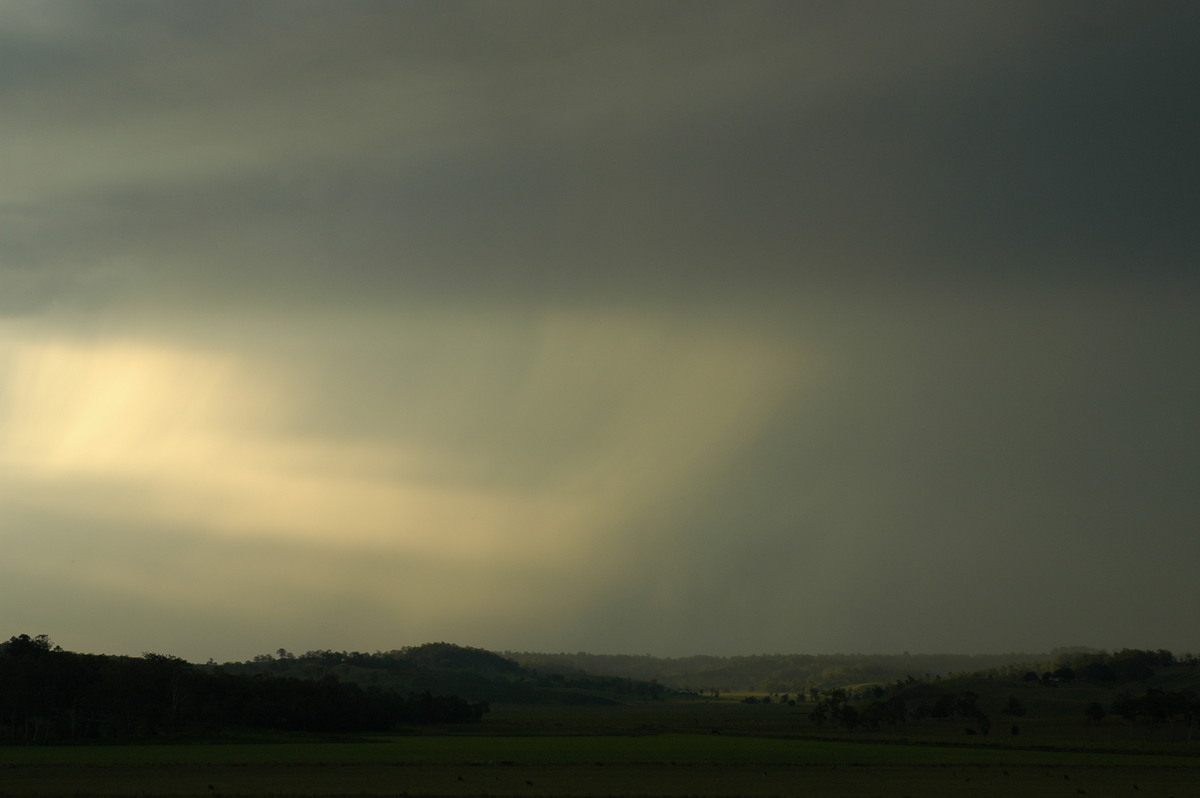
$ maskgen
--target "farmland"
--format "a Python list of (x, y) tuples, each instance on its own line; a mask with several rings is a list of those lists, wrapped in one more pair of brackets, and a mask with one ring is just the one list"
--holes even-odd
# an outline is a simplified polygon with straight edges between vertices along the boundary
[[(944, 730), (938, 743), (935, 728), (909, 738), (792, 735), (764, 735), (749, 707), (732, 700), (652, 702), (582, 711), (563, 708), (496, 707), (492, 721), (467, 732), (377, 736), (349, 739), (130, 745), (0, 747), (0, 796), (131, 795), (156, 796), (378, 795), (479, 796), (725, 796), (729, 795), (888, 796), (990, 795), (1057, 796), (1180, 796), (1194, 793), (1200, 778), (1200, 761), (1194, 744), (1133, 740), (1128, 747), (1099, 750), (1018, 746), (1005, 737), (967, 746)], [(678, 731), (697, 720), (722, 720), (729, 731)]]

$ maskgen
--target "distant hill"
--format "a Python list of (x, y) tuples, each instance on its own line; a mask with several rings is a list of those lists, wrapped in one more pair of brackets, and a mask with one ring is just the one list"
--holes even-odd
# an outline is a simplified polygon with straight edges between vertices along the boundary
[(438, 643), (379, 653), (317, 651), (298, 656), (282, 650), (243, 662), (197, 665), (169, 655), (147, 653), (140, 657), (74, 653), (54, 645), (48, 636), (21, 634), (0, 644), (0, 744), (202, 738), (249, 730), (314, 733), (377, 732), (435, 724), (480, 722), (492, 703), (612, 705), (627, 699), (656, 699), (665, 692), (661, 685), (612, 676), (541, 674), (500, 655), (481, 649)]
[(457, 695), (476, 702), (532, 704), (613, 704), (627, 698), (658, 698), (665, 692), (663, 686), (655, 682), (617, 675), (554, 671), (543, 672), (523, 665), (508, 657), (478, 648), (439, 642), (377, 653), (317, 651), (296, 655), (284, 650), (257, 656), (251, 661), (226, 663), (217, 667), (223, 672), (243, 675), (266, 674), (285, 678), (318, 679), (332, 676), (343, 682), (402, 693), (428, 691)]
[(231, 731), (266, 730), (279, 732), (336, 733), (384, 732), (412, 726), (479, 722), (490, 709), (486, 701), (469, 701), (457, 695), (426, 689), (403, 691), (366, 686), (313, 670), (297, 678), (252, 669), (269, 665), (263, 660), (246, 669), (194, 665), (176, 657), (150, 653), (135, 657), (72, 653), (52, 644), (49, 636), (21, 634), (0, 644), (0, 743), (37, 744), (56, 742), (123, 742), (158, 739), (216, 738)]
[(1006, 667), (1044, 670), (1052, 660), (1051, 655), (1018, 653), (997, 655), (845, 655), (841, 654), (821, 655), (779, 654), (729, 657), (701, 656), (662, 658), (645, 655), (600, 655), (581, 652), (552, 654), (507, 651), (504, 656), (524, 666), (546, 673), (585, 673), (641, 680), (654, 680), (670, 688), (703, 692), (716, 691), (800, 692), (813, 688), (826, 688), (871, 683), (887, 683), (912, 677), (920, 679)]

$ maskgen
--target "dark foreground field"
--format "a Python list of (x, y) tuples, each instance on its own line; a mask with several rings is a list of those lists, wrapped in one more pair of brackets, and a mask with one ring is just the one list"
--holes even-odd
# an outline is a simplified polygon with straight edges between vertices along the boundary
[(615, 737), (569, 736), (546, 737), (432, 736), (343, 743), (244, 744), (17, 748), (0, 750), (0, 796), (285, 796), (394, 795), (427, 796), (946, 796), (1186, 796), (1200, 794), (1200, 763), (1193, 758), (1167, 755), (1040, 751), (970, 747), (669, 734)]
[(458, 765), (215, 765), (68, 767), (22, 766), (4, 771), (3, 795), (77, 796), (82, 795), (125, 796), (300, 796), (404, 795), (413, 796), (815, 796), (877, 796), (881, 798), (909, 796), (1027, 796), (1034, 798), (1057, 796), (1195, 796), (1200, 788), (1196, 772), (1191, 768), (1147, 767), (932, 766), (928, 765), (812, 766), (689, 765), (518, 765), (481, 769)]
[[(800, 711), (771, 716), (734, 702), (650, 702), (618, 708), (497, 708), (486, 722), (455, 733), (365, 738), (353, 741), (238, 742), (140, 745), (0, 747), (0, 796), (345, 796), (368, 795), (449, 796), (778, 796), (916, 798), (947, 796), (1105, 796), (1133, 798), (1200, 796), (1200, 742), (1156, 740), (1117, 729), (1080, 730), (1071, 746), (1067, 735), (1032, 725), (1025, 740), (1008, 736), (961, 738), (961, 729), (913, 725), (900, 734), (873, 737), (854, 733), (816, 737)], [(1046, 745), (1053, 734), (1063, 745)]]

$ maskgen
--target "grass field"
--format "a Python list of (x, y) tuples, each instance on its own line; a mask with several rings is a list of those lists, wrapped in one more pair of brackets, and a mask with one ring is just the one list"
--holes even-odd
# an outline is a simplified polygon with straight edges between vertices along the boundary
[(340, 766), (288, 765), (217, 766), (213, 765), (150, 766), (86, 768), (26, 767), (5, 770), (2, 790), (5, 795), (77, 796), (81, 795), (128, 796), (332, 796), (357, 795), (462, 796), (761, 796), (924, 796), (1047, 796), (1195, 796), (1198, 782), (1195, 769), (1139, 767), (860, 766), (632, 765), (517, 765), (506, 767), (352, 765)]
[(0, 749), (0, 796), (140, 795), (145, 796), (389, 795), (502, 796), (770, 796), (774, 795), (863, 796), (1019, 795), (1024, 796), (1187, 796), (1200, 792), (1200, 759), (1167, 755), (1098, 753), (669, 734), (634, 737), (565, 737), (427, 736), (359, 742), (126, 746), (31, 747)]
[(36, 767), (72, 767), (79, 768), (173, 766), (281, 766), (306, 765), (336, 767), (365, 765), (398, 766), (487, 766), (473, 763), (493, 763), (497, 766), (663, 765), (766, 766), (953, 766), (1132, 767), (1141, 766), (1195, 768), (1200, 776), (1200, 758), (1163, 754), (1069, 751), (848, 741), (665, 734), (637, 736), (432, 736), (375, 739), (361, 742), (73, 746), (0, 748), (0, 768)]
[(339, 796), (362, 795), (454, 796), (859, 796), (926, 798), (945, 796), (1121, 796), (1129, 798), (1200, 796), (1200, 742), (1131, 738), (1116, 729), (1079, 738), (1093, 746), (1053, 747), (1030, 743), (1052, 733), (961, 739), (961, 729), (939, 724), (916, 725), (886, 740), (859, 734), (812, 736), (813, 728), (798, 724), (799, 713), (780, 707), (775, 715), (731, 702), (661, 703), (604, 709), (497, 708), (485, 723), (452, 733), (400, 735), (351, 741), (229, 742), (184, 744), (20, 747), (0, 748), (0, 796)]

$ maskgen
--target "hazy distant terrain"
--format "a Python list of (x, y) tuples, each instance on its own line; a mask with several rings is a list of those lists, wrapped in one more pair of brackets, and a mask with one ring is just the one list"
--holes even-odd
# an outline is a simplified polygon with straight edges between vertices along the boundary
[(784, 692), (874, 682), (888, 682), (909, 677), (922, 678), (1020, 665), (1034, 666), (1052, 661), (1054, 654), (961, 655), (957, 654), (923, 655), (822, 655), (778, 654), (726, 657), (700, 655), (680, 658), (663, 658), (646, 655), (609, 655), (583, 653), (559, 653), (505, 652), (505, 656), (523, 665), (545, 672), (579, 672), (644, 680), (655, 680), (671, 688), (697, 690)]

